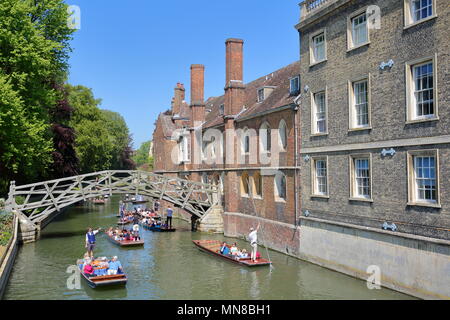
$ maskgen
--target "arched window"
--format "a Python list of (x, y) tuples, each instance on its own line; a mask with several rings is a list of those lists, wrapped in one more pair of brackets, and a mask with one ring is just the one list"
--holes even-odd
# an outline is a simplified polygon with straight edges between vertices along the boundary
[(282, 150), (286, 150), (287, 146), (287, 126), (285, 121), (283, 120), (281, 120), (279, 126), (278, 132), (279, 138), (279, 142), (281, 149)]
[(266, 121), (260, 128), (260, 143), (262, 151), (263, 152), (270, 152), (271, 150), (271, 131), (270, 127)]
[(258, 197), (262, 197), (262, 177), (260, 173), (259, 172), (255, 172), (253, 176), (253, 189), (252, 189), (254, 196)]
[(249, 129), (246, 127), (242, 130), (240, 140), (241, 138), (241, 145), (243, 154), (248, 154), (250, 151), (250, 140)]
[(286, 183), (286, 177), (282, 172), (278, 172), (275, 176), (275, 200), (280, 201), (285, 201), (287, 196), (286, 189), (287, 184)]
[(244, 172), (241, 176), (241, 196), (249, 196), (249, 177), (248, 173)]

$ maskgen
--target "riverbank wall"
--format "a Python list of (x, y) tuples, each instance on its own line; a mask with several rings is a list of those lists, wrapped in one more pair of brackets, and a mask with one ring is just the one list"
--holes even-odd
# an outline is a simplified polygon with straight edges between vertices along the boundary
[(18, 251), (19, 245), (18, 232), (19, 234), (19, 221), (16, 215), (13, 222), (13, 235), (11, 239), (6, 247), (6, 251), (0, 258), (0, 299), (2, 299), (7, 286), (10, 274)]
[(300, 218), (300, 226), (295, 226), (237, 213), (224, 213), (224, 236), (238, 238), (246, 238), (250, 227), (255, 227), (261, 222), (261, 227), (258, 237), (259, 243), (271, 249), (366, 281), (373, 280), (381, 286), (423, 299), (450, 299), (450, 241), (423, 237), (375, 229), (305, 217)]

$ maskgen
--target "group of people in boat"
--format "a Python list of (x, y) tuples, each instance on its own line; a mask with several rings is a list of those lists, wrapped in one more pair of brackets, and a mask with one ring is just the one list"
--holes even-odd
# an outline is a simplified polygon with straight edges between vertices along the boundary
[(237, 259), (245, 259), (249, 257), (249, 254), (248, 254), (246, 249), (245, 248), (241, 250), (237, 247), (237, 243), (234, 243), (230, 246), (225, 242), (224, 241), (220, 249), (220, 253), (223, 255), (227, 255), (233, 257)]
[(90, 278), (93, 277), (109, 275), (116, 275), (123, 272), (122, 266), (116, 255), (109, 261), (106, 257), (97, 259), (93, 259), (87, 252), (83, 259), (81, 268), (86, 276)]
[(251, 245), (252, 249), (250, 257), (246, 249), (240, 250), (237, 246), (236, 242), (229, 246), (226, 242), (223, 242), (219, 250), (220, 254), (224, 255), (238, 259), (246, 259), (250, 258), (254, 262), (261, 258), (261, 254), (257, 250), (257, 233), (260, 227), (259, 223), (256, 229), (250, 227), (250, 232), (248, 237)]
[(134, 225), (132, 230), (130, 231), (126, 229), (112, 228), (112, 227), (108, 229), (107, 234), (113, 239), (117, 241), (140, 241), (141, 239), (139, 232), (139, 225)]

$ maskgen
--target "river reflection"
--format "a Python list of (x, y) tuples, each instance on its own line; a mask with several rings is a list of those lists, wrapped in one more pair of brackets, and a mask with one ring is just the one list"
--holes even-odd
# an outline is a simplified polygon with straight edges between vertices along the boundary
[[(118, 247), (108, 241), (104, 235), (98, 235), (96, 256), (118, 256), (124, 267), (129, 279), (126, 288), (107, 288), (91, 289), (81, 278), (81, 289), (69, 290), (66, 283), (71, 274), (65, 273), (69, 266), (74, 265), (77, 259), (81, 258), (85, 250), (84, 245), (85, 232), (88, 227), (107, 227), (116, 223), (119, 198), (114, 197), (103, 206), (88, 205), (69, 208), (46, 227), (39, 242), (21, 246), (4, 299), (137, 299), (156, 300), (160, 299), (245, 300), (272, 299), (288, 300), (297, 299), (410, 299), (410, 297), (387, 289), (369, 290), (364, 282), (270, 250), (270, 257), (275, 265), (272, 273), (269, 267), (253, 270), (221, 260), (200, 251), (193, 245), (192, 240), (205, 239), (217, 239), (224, 240), (224, 236), (191, 233), (189, 224), (180, 220), (173, 221), (178, 230), (174, 233), (152, 233), (151, 231), (141, 230), (145, 243), (144, 248), (126, 249)], [(250, 249), (248, 243), (237, 239), (238, 245)]]

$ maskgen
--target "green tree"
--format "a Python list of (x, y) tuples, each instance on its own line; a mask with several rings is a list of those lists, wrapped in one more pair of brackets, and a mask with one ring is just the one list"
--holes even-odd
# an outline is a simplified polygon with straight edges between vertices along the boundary
[(150, 153), (151, 141), (147, 141), (143, 143), (142, 143), (139, 149), (137, 150), (136, 151), (134, 156), (133, 159), (136, 164), (138, 168), (143, 166), (146, 165), (151, 171), (153, 168), (153, 158), (149, 155)]
[(76, 136), (75, 143), (75, 148), (80, 162), (80, 166), (82, 173), (87, 173), (101, 170), (118, 169), (130, 169), (134, 168), (134, 164), (130, 162), (128, 152), (131, 141), (129, 130), (123, 117), (118, 113), (107, 110), (99, 109), (100, 99), (95, 99), (91, 89), (79, 85), (75, 86), (67, 85), (67, 90), (69, 94), (68, 98), (70, 105), (75, 109), (69, 125), (74, 128)]
[(0, 192), (5, 192), (8, 180), (16, 180), (20, 182), (30, 182), (48, 175), (48, 169), (51, 164), (53, 146), (50, 116), (49, 111), (56, 105), (60, 95), (55, 88), (55, 84), (61, 83), (65, 80), (68, 68), (68, 55), (71, 50), (69, 44), (73, 31), (67, 27), (67, 6), (63, 0), (1, 0), (0, 5), (0, 162)]

